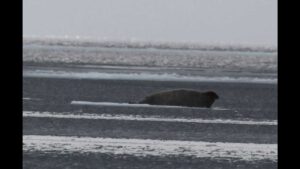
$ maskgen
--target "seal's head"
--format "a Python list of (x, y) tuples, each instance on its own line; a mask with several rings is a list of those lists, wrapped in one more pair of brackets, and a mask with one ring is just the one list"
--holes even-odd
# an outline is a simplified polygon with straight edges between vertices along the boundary
[(219, 97), (215, 92), (211, 91), (207, 91), (206, 93), (205, 91), (205, 94), (214, 99), (219, 99)]

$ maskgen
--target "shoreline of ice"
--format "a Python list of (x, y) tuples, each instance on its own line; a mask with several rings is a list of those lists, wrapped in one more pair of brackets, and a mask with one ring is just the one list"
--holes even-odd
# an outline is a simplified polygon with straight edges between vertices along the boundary
[(170, 73), (157, 74), (149, 73), (143, 72), (145, 73), (114, 73), (92, 72), (72, 72), (60, 70), (23, 70), (23, 77), (48, 78), (52, 78), (75, 79), (83, 79), (106, 80), (141, 80), (148, 81), (146, 80), (155, 81), (173, 81), (196, 82), (218, 82), (241, 83), (252, 83), (273, 84), (277, 84), (277, 78), (270, 78), (248, 77), (241, 77), (217, 76), (213, 77), (203, 76), (189, 76), (181, 75), (174, 73), (170, 74)]
[(48, 45), (71, 46), (90, 46), (99, 47), (132, 48), (139, 48), (144, 49), (148, 48), (159, 49), (172, 49), (187, 50), (220, 51), (231, 51), (252, 52), (264, 52), (277, 53), (277, 47), (273, 45), (265, 45), (243, 44), (234, 44), (212, 43), (205, 43), (190, 41), (173, 42), (169, 41), (146, 41), (130, 39), (115, 40), (113, 39), (100, 39), (80, 37), (61, 37), (51, 36), (41, 37), (27, 36), (23, 38), (23, 45), (33, 45), (31, 44), (39, 45)]

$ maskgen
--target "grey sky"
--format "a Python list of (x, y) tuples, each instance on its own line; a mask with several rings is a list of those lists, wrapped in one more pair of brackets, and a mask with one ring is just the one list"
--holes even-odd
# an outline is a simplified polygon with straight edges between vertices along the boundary
[(277, 45), (277, 0), (23, 0), (23, 36), (63, 36), (67, 35), (73, 37), (77, 36), (101, 39), (105, 38), (113, 40), (120, 40), (129, 39), (159, 41), (191, 41), (205, 43), (223, 43), (265, 45)]

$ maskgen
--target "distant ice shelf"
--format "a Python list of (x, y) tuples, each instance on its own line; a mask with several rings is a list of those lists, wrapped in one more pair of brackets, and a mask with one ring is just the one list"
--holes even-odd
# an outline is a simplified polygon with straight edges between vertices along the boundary
[(229, 77), (217, 76), (213, 77), (203, 76), (191, 76), (179, 75), (175, 73), (170, 74), (170, 73), (155, 74), (149, 73), (113, 73), (91, 72), (76, 72), (49, 70), (23, 70), (23, 77), (34, 77), (55, 78), (78, 79), (94, 79), (117, 80), (140, 80), (163, 81), (179, 81), (202, 82), (219, 82), (242, 83), (260, 83), (273, 84), (277, 84), (277, 78), (271, 78), (249, 77)]

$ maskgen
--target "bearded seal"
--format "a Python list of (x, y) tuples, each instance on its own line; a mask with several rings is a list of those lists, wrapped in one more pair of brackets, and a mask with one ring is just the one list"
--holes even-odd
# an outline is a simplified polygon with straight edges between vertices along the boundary
[(152, 95), (147, 96), (142, 100), (137, 103), (141, 104), (160, 105), (171, 105), (178, 106), (197, 107), (203, 107), (210, 108), (216, 99), (219, 99), (219, 97), (215, 92), (211, 91), (202, 92), (194, 90), (184, 89), (178, 89), (176, 90), (164, 91), (152, 94)]

